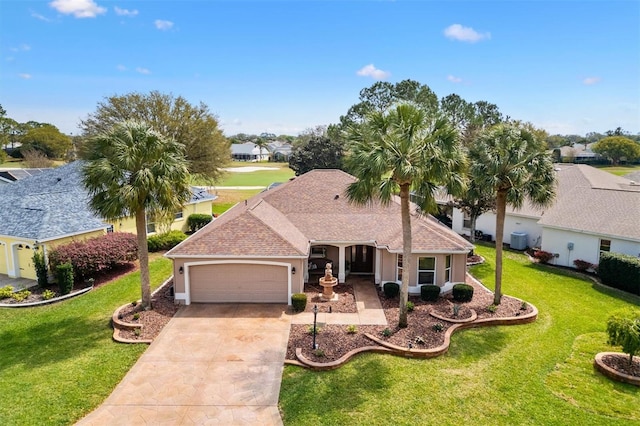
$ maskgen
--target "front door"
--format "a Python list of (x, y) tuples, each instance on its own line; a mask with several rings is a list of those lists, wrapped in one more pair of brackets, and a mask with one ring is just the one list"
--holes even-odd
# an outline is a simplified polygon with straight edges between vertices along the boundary
[(373, 255), (375, 248), (368, 246), (358, 245), (351, 247), (351, 273), (373, 273)]

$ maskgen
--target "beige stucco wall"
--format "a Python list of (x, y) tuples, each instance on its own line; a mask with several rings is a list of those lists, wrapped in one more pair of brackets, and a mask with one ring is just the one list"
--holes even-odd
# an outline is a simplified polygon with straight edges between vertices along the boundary
[[(192, 214), (212, 214), (212, 207), (213, 201), (205, 201), (197, 203), (185, 205), (182, 211), (183, 213), (182, 218), (175, 219), (172, 223), (170, 227), (171, 230), (179, 230), (184, 232), (188, 231), (187, 218)], [(136, 234), (137, 233), (136, 229), (135, 218), (123, 218), (119, 221), (111, 224), (116, 232), (128, 232)], [(160, 231), (161, 226), (157, 225), (155, 230)]]

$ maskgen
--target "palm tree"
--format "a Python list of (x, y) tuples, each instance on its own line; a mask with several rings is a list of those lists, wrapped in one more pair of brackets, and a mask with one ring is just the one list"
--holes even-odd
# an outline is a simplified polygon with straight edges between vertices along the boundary
[[(403, 269), (408, 272), (412, 266), (411, 248), (412, 244), (410, 202), (411, 191), (415, 194), (421, 212), (430, 213), (437, 209), (434, 194), (439, 185), (446, 185), (451, 194), (459, 194), (464, 187), (461, 170), (465, 163), (457, 133), (445, 119), (428, 115), (426, 111), (412, 104), (401, 104), (385, 112), (374, 112), (367, 116), (362, 124), (349, 126), (345, 137), (350, 141), (348, 163), (349, 171), (359, 179), (347, 188), (347, 199), (357, 204), (366, 204), (378, 199), (383, 205), (389, 204), (393, 196), (399, 193), (401, 209), (403, 244)], [(407, 305), (410, 273), (402, 273), (399, 327), (407, 327)]]
[(84, 184), (91, 197), (89, 205), (94, 212), (109, 221), (115, 221), (124, 217), (135, 217), (141, 276), (142, 305), (144, 309), (151, 309), (150, 279), (149, 275), (146, 218), (147, 214), (152, 217), (156, 212), (177, 211), (190, 197), (189, 178), (183, 145), (164, 137), (152, 129), (149, 125), (132, 121), (126, 121), (116, 125), (108, 131), (99, 134), (89, 140), (87, 145), (87, 161), (83, 168), (83, 176)]
[(555, 176), (551, 156), (545, 152), (544, 142), (536, 136), (536, 131), (530, 127), (516, 123), (502, 123), (481, 132), (469, 152), (470, 164), (470, 173), (474, 182), (495, 194), (496, 204), (496, 262), (494, 304), (499, 304), (501, 300), (502, 268), (502, 252), (506, 204), (517, 208), (521, 207), (527, 198), (533, 206), (542, 208), (551, 204), (555, 196)]

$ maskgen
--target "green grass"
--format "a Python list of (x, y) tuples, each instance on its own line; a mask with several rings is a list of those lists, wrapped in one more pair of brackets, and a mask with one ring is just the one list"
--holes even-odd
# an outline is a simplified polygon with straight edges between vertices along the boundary
[(594, 166), (608, 172), (614, 174), (618, 176), (622, 176), (636, 171), (640, 171), (640, 165), (636, 164), (637, 165), (630, 165), (608, 166)]
[[(51, 425), (72, 424), (97, 407), (106, 398), (148, 346), (119, 344), (113, 341), (110, 320), (113, 311), (119, 306), (140, 298), (139, 272), (135, 272), (90, 292), (85, 295), (62, 302), (37, 308), (0, 309), (0, 425)], [(157, 288), (171, 273), (171, 262), (163, 257), (150, 262), (152, 288)]]
[[(599, 286), (572, 273), (532, 264), (520, 253), (506, 252), (503, 285), (504, 293), (525, 299), (539, 308), (539, 319), (531, 324), (466, 330), (453, 336), (450, 352), (441, 357), (429, 360), (414, 360), (384, 355), (364, 354), (337, 370), (318, 373), (291, 366), (285, 366), (280, 396), (280, 406), (285, 425), (326, 424), (408, 425), (421, 424), (530, 425), (621, 425), (640, 424), (640, 388), (610, 381), (593, 370), (593, 358), (597, 352), (614, 349), (606, 344), (605, 321), (614, 309), (640, 304), (640, 298)], [(472, 269), (474, 275), (492, 289), (495, 254), (494, 249), (480, 246), (476, 251), (487, 258), (487, 262)]]
[[(288, 163), (258, 162), (234, 162), (227, 167), (262, 167), (275, 168), (278, 170), (261, 170), (243, 173), (239, 172), (226, 172), (222, 179), (215, 186), (256, 186), (265, 187), (274, 182), (285, 182), (296, 175), (288, 166)], [(210, 183), (202, 182), (195, 179), (191, 182), (195, 185), (210, 185)]]

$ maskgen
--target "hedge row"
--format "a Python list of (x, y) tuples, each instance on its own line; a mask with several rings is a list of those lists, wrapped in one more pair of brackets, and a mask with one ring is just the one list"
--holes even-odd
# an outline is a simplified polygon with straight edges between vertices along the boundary
[(108, 233), (108, 234), (82, 241), (76, 241), (56, 247), (50, 251), (49, 256), (50, 269), (55, 272), (58, 265), (69, 263), (73, 266), (73, 273), (76, 279), (82, 279), (90, 277), (97, 273), (107, 271), (121, 265), (135, 261), (138, 257), (136, 235), (129, 233)]
[(154, 252), (163, 251), (169, 250), (174, 247), (187, 238), (187, 235), (181, 231), (174, 230), (167, 233), (157, 234), (152, 236), (147, 239), (148, 249), (150, 252)]
[(192, 233), (197, 231), (212, 221), (213, 217), (209, 214), (195, 214), (195, 213), (188, 216), (187, 220), (187, 224), (190, 232)]
[(640, 259), (629, 255), (614, 253), (603, 253), (600, 258), (598, 269), (598, 274), (604, 284), (616, 288), (626, 291), (633, 294), (640, 295)]

